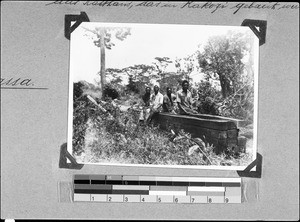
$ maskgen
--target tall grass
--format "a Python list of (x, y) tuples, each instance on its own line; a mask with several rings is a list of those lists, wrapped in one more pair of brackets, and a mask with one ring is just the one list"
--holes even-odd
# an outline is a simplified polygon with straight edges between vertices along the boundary
[(156, 126), (148, 126), (139, 123), (139, 112), (132, 107), (126, 112), (121, 112), (119, 108), (114, 106), (109, 102), (102, 106), (113, 116), (102, 112), (89, 102), (76, 108), (74, 115), (75, 119), (83, 115), (88, 121), (74, 126), (85, 130), (77, 130), (80, 133), (76, 133), (76, 129), (73, 138), (73, 147), (75, 143), (75, 155), (79, 162), (102, 163), (138, 164), (161, 165), (229, 165), (233, 166), (248, 165), (251, 160), (251, 153), (233, 153), (229, 151), (218, 155), (213, 152), (214, 147), (208, 144), (201, 148), (203, 152), (200, 152), (200, 146), (190, 153), (192, 147), (197, 146), (190, 138), (188, 133), (181, 131), (181, 135), (175, 135), (170, 131), (162, 131)]

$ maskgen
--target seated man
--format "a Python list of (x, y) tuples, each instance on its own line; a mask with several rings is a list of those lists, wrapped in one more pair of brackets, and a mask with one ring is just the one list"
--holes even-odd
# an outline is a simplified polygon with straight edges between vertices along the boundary
[(193, 101), (191, 92), (188, 90), (189, 86), (189, 84), (187, 80), (184, 80), (182, 83), (182, 89), (178, 91), (176, 95), (176, 99), (179, 109), (179, 113), (183, 115), (195, 114), (199, 113), (192, 107), (192, 104), (194, 104), (194, 101)]
[(156, 85), (154, 87), (154, 93), (151, 95), (150, 100), (150, 113), (148, 118), (147, 121), (148, 124), (151, 123), (152, 120), (160, 111), (161, 113), (163, 101), (163, 96), (159, 91), (159, 87), (160, 86)]
[(142, 97), (143, 103), (144, 101), (144, 106), (148, 107), (149, 105), (150, 107), (150, 100), (151, 92), (151, 88), (147, 86), (145, 90), (145, 93)]
[(140, 115), (140, 121), (146, 121), (149, 115), (150, 111), (150, 103), (151, 89), (150, 87), (146, 87), (145, 92), (145, 93), (142, 97), (142, 109)]
[(163, 112), (176, 113), (175, 111), (176, 101), (176, 96), (172, 93), (172, 89), (169, 87), (167, 87), (166, 92), (167, 92), (165, 96), (164, 94), (163, 101)]

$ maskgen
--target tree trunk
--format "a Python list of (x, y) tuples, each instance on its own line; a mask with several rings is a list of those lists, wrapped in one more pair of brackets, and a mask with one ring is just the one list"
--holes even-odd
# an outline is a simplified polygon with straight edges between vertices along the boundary
[(102, 94), (103, 95), (104, 86), (106, 82), (105, 79), (105, 50), (104, 35), (104, 33), (105, 35), (104, 30), (101, 30), (100, 37), (100, 67), (101, 88)]
[(223, 98), (226, 98), (230, 92), (230, 86), (228, 81), (224, 75), (219, 75), (220, 82), (222, 93)]

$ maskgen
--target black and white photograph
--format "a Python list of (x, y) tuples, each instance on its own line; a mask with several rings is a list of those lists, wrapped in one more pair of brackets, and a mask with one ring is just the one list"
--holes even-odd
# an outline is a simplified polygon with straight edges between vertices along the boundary
[(249, 27), (170, 24), (145, 24), (84, 22), (71, 33), (70, 44), (68, 131), (68, 150), (74, 157), (78, 163), (92, 164), (157, 167), (238, 170), (242, 170), (256, 159), (257, 145), (257, 112), (259, 44), (258, 38)]

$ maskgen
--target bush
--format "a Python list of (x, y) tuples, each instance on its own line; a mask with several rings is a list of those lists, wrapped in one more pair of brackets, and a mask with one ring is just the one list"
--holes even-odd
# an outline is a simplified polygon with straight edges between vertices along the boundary
[(127, 90), (135, 93), (139, 93), (140, 92), (137, 82), (133, 81), (133, 77), (131, 76), (129, 76), (129, 82), (127, 86)]
[(82, 86), (83, 87), (84, 85), (80, 82), (76, 82), (78, 83), (74, 83), (73, 86), (73, 99), (76, 99), (82, 96), (83, 92)]
[[(86, 143), (82, 143), (77, 145), (85, 154), (85, 161), (136, 164), (183, 165), (208, 165), (210, 164), (200, 152), (189, 155), (189, 148), (195, 145), (190, 139), (190, 135), (179, 129), (172, 130), (181, 134), (174, 135), (170, 130), (166, 131), (162, 131), (158, 127), (143, 125), (139, 124), (139, 111), (132, 108), (125, 112), (120, 112), (119, 108), (108, 102), (102, 106), (111, 113), (111, 117), (107, 114), (98, 111), (96, 112), (91, 110), (95, 109), (89, 104), (84, 108), (87, 110), (81, 110), (81, 113), (86, 112), (88, 119), (85, 138), (89, 138)], [(211, 146), (205, 147), (208, 156), (214, 165), (231, 164), (227, 162), (232, 161), (232, 164), (237, 163), (241, 159), (228, 158), (228, 154), (216, 155)], [(82, 153), (77, 150), (78, 154)]]
[(216, 104), (212, 98), (211, 97), (207, 97), (204, 101), (201, 101), (199, 106), (198, 107), (198, 111), (202, 114), (216, 115), (220, 115), (218, 108)]
[[(79, 155), (82, 151), (82, 147), (84, 147), (85, 143), (86, 131), (88, 127), (88, 120), (91, 119), (93, 120), (98, 117), (98, 112), (93, 103), (91, 103), (87, 97), (87, 95), (91, 95), (91, 93), (97, 94), (97, 92), (99, 89), (91, 84), (88, 85), (81, 82), (73, 83), (73, 134), (72, 138), (73, 154)], [(98, 98), (95, 99), (98, 100)]]
[(201, 82), (196, 85), (196, 89), (197, 89), (199, 103), (198, 107), (198, 111), (203, 114), (218, 115), (220, 114), (218, 110), (217, 101), (221, 100), (220, 99), (220, 92), (219, 92), (213, 87), (209, 81), (205, 81), (201, 80)]
[(219, 108), (220, 112), (223, 116), (231, 117), (246, 120), (249, 124), (253, 123), (254, 103), (254, 94), (253, 87), (250, 85), (245, 85), (244, 87), (237, 91), (220, 102)]
[(105, 98), (109, 98), (114, 99), (119, 98), (120, 95), (117, 89), (111, 84), (106, 84), (104, 87), (103, 93), (103, 97)]
[(83, 95), (83, 91), (82, 87), (84, 86), (82, 83), (78, 82), (79, 83), (74, 83), (73, 88), (73, 133), (73, 139), (72, 141), (73, 151), (76, 155), (79, 151), (80, 153), (81, 147), (85, 145), (84, 144), (85, 132), (87, 127), (86, 123), (88, 119), (88, 112), (86, 112), (87, 108), (87, 99), (85, 95)]
[(222, 98), (221, 92), (216, 89), (207, 81), (202, 81), (195, 86), (198, 92), (198, 101), (199, 99), (198, 111), (203, 114), (219, 115), (221, 116), (242, 119), (251, 123), (253, 122), (253, 109), (254, 99), (253, 86), (250, 84), (246, 84), (238, 90), (234, 92), (226, 98)]
[[(99, 98), (95, 98), (109, 113), (104, 113), (87, 99), (85, 85), (81, 83), (74, 83), (74, 101), (73, 105), (74, 109), (73, 118), (73, 153), (77, 156), (85, 156), (85, 161), (98, 162), (146, 164), (175, 165), (208, 165), (210, 164), (200, 152), (189, 155), (189, 148), (196, 146), (189, 138), (190, 136), (184, 132), (181, 132), (186, 137), (175, 136), (169, 131), (163, 131), (156, 127), (150, 126), (144, 126), (139, 123), (139, 111), (132, 106), (127, 112), (121, 112), (119, 108), (112, 103), (112, 99), (117, 98), (118, 89), (112, 84), (106, 84), (106, 103), (102, 103)], [(202, 112), (216, 115), (217, 110), (215, 101), (228, 101), (222, 99), (219, 92), (209, 84), (203, 81), (198, 86), (198, 88), (194, 88), (193, 93), (198, 93), (200, 106)], [(208, 145), (205, 148), (208, 158), (210, 158), (213, 165), (239, 165), (250, 159), (249, 155), (234, 157), (231, 150), (219, 155), (215, 154), (212, 147)], [(137, 101), (137, 94), (133, 93), (135, 95), (127, 95), (129, 100), (133, 102), (130, 105)], [(224, 109), (222, 115), (233, 115)], [(235, 101), (237, 97), (228, 97), (229, 101)], [(180, 129), (173, 130), (180, 133)], [(228, 107), (226, 103), (223, 107)]]

